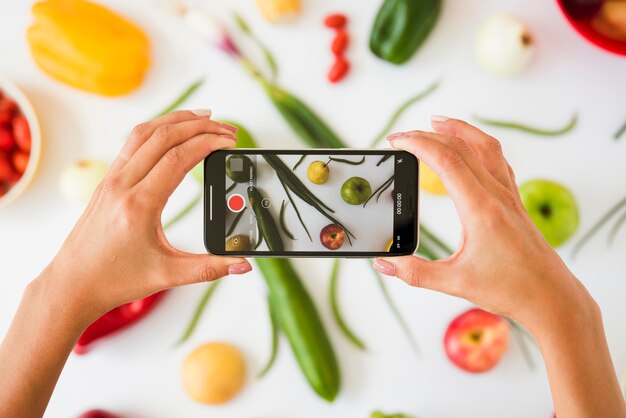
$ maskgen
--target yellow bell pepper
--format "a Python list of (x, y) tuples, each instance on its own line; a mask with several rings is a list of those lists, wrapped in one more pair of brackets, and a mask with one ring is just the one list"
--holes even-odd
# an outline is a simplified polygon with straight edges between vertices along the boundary
[(125, 94), (137, 88), (141, 83), (150, 64), (150, 42), (141, 29), (105, 7), (86, 0), (44, 0), (34, 4), (32, 10), (35, 20), (34, 24), (28, 29), (27, 36), (33, 58), (36, 63), (44, 72), (57, 79), (79, 89), (107, 96), (113, 96)]
[(257, 0), (257, 5), (265, 19), (270, 22), (277, 23), (293, 20), (300, 12), (300, 0)]

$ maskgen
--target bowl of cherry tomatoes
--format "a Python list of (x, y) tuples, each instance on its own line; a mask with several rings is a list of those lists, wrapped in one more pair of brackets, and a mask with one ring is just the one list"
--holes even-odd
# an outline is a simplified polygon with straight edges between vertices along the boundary
[(28, 99), (18, 87), (8, 80), (0, 77), (0, 208), (7, 206), (23, 194), (34, 177), (40, 160), (42, 144), (40, 126), (34, 110)]
[(626, 56), (626, 0), (557, 0), (561, 10), (569, 23), (581, 36), (593, 44), (600, 48), (617, 54)]

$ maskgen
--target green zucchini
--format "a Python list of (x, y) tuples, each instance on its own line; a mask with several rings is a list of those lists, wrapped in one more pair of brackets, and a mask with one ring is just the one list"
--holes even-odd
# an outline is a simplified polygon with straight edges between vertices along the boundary
[(258, 258), (256, 263), (263, 275), (269, 290), (269, 299), (280, 330), (286, 335), (295, 357), (310, 385), (320, 397), (330, 402), (334, 400), (340, 389), (341, 379), (337, 359), (320, 317), (309, 294), (303, 285), (297, 273), (287, 259), (270, 259)]
[(402, 64), (411, 58), (411, 57), (424, 42), (436, 24), (441, 7), (441, 0), (384, 0), (375, 20), (370, 37), (370, 49), (377, 57), (394, 64)]
[(248, 187), (248, 195), (251, 206), (255, 214), (260, 231), (267, 244), (269, 251), (276, 252), (284, 252), (284, 245), (279, 230), (275, 221), (268, 209), (262, 207), (261, 203), (264, 198), (263, 196), (256, 187)]

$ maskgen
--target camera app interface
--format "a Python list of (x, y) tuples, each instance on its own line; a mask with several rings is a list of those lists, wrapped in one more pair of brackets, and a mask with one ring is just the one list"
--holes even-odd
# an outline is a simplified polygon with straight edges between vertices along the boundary
[(225, 251), (317, 252), (334, 251), (363, 252), (390, 252), (395, 247), (394, 232), (394, 216), (399, 196), (394, 189), (396, 158), (391, 154), (335, 155), (327, 151), (323, 154), (254, 154), (228, 153), (225, 158), (225, 202), (226, 206), (225, 229)]

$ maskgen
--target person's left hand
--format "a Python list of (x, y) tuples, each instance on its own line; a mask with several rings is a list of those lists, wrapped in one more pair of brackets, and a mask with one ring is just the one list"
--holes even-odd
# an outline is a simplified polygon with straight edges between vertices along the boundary
[(78, 309), (86, 321), (92, 321), (110, 309), (168, 288), (198, 282), (211, 281), (229, 274), (244, 274), (252, 269), (245, 259), (186, 253), (175, 248), (166, 240), (161, 223), (161, 213), (170, 196), (189, 170), (215, 149), (234, 147), (236, 127), (210, 120), (210, 111), (178, 111), (135, 127), (107, 175), (95, 192), (88, 206), (57, 255), (41, 277), (44, 281), (47, 294), (67, 301), (67, 306)]

